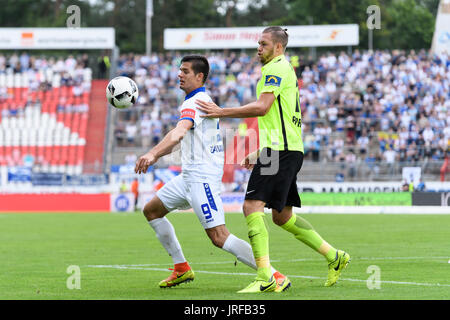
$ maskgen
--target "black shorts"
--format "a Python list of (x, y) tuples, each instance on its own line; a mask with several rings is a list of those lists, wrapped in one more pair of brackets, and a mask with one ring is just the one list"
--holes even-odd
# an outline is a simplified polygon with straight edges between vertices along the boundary
[(248, 184), (245, 199), (248, 200), (260, 200), (266, 203), (265, 207), (274, 209), (280, 212), (287, 206), (301, 207), (301, 202), (296, 183), (298, 173), (302, 167), (303, 159), (303, 153), (299, 151), (278, 151), (264, 148), (261, 153), (252, 171)]

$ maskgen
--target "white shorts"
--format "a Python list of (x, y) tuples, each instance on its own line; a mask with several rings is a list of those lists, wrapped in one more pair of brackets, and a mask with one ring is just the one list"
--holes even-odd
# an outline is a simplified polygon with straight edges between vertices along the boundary
[(159, 190), (158, 190), (156, 194), (163, 204), (166, 209), (170, 212), (177, 209), (183, 210), (193, 208), (200, 222), (205, 229), (213, 228), (219, 225), (225, 224), (224, 214), (222, 201), (220, 195), (220, 185), (216, 183), (206, 182), (188, 182), (184, 179), (182, 173), (176, 177), (172, 179)]

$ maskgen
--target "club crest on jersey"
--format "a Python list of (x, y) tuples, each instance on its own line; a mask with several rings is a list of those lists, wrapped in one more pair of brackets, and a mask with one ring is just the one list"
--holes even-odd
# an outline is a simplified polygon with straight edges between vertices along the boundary
[(181, 115), (180, 118), (190, 118), (194, 119), (195, 117), (195, 110), (191, 109), (184, 109), (181, 111)]
[(267, 86), (280, 86), (281, 80), (283, 80), (279, 77), (272, 75), (267, 75), (265, 79), (265, 81), (264, 85)]

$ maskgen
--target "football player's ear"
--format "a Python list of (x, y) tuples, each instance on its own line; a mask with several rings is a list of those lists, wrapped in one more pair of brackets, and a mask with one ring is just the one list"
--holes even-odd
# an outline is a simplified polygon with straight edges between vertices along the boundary
[(200, 72), (196, 75), (198, 82), (199, 80), (201, 84), (202, 83), (203, 86), (204, 82), (203, 83), (204, 74), (201, 72)]

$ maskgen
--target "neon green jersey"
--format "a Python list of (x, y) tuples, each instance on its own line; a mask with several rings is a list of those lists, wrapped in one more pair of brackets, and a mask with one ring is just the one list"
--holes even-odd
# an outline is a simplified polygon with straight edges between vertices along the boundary
[(283, 54), (274, 58), (268, 63), (262, 67), (262, 75), (257, 85), (257, 99), (263, 92), (272, 92), (275, 96), (275, 100), (266, 115), (258, 118), (260, 149), (265, 147), (277, 150), (304, 151), (301, 133), (301, 112), (300, 107), (298, 81), (294, 70)]

